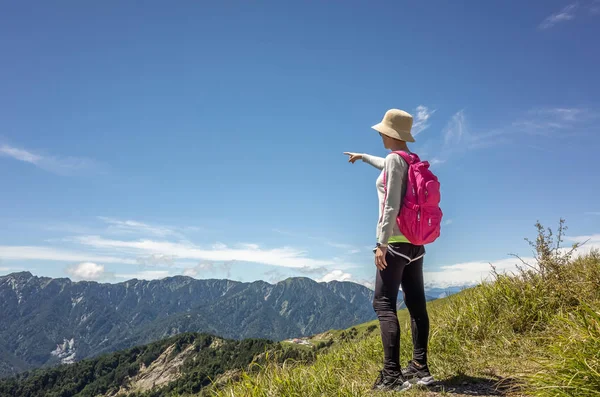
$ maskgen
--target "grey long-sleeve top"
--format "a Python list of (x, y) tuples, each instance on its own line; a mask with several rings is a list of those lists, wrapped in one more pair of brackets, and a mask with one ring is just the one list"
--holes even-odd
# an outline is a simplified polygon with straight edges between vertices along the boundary
[[(382, 171), (376, 181), (376, 185), (379, 202), (379, 219), (377, 226), (376, 238), (378, 243), (385, 245), (392, 243), (409, 242), (406, 238), (400, 231), (397, 225), (396, 219), (401, 207), (402, 202), (406, 191), (406, 182), (408, 171), (408, 165), (400, 155), (391, 153), (384, 158), (363, 154), (362, 161)], [(387, 194), (384, 187), (383, 180), (384, 173), (386, 174)]]

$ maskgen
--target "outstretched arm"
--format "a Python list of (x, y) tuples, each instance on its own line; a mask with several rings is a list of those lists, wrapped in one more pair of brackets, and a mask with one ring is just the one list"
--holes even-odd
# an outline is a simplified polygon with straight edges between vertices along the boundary
[(385, 158), (383, 158), (366, 154), (362, 154), (362, 161), (380, 170), (383, 170), (385, 165)]
[(349, 156), (349, 162), (353, 163), (358, 160), (361, 160), (366, 163), (371, 165), (379, 170), (383, 170), (385, 163), (385, 159), (383, 158), (366, 154), (347, 152), (343, 153)]

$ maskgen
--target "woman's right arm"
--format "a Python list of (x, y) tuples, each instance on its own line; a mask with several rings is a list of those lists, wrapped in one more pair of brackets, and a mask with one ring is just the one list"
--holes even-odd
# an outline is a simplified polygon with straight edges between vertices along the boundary
[(362, 161), (382, 171), (385, 165), (385, 158), (383, 158), (366, 154), (362, 154)]

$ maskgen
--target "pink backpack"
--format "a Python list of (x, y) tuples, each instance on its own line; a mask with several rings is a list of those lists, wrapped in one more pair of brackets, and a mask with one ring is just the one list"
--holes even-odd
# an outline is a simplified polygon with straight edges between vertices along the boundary
[[(429, 170), (429, 162), (420, 160), (417, 154), (400, 151), (394, 152), (401, 156), (409, 166), (406, 191), (400, 211), (396, 220), (401, 233), (414, 245), (423, 245), (431, 243), (439, 237), (441, 229), (441, 224), (443, 213), (439, 206), (440, 200), (440, 184), (437, 177)], [(386, 190), (386, 177), (385, 172), (383, 182)]]

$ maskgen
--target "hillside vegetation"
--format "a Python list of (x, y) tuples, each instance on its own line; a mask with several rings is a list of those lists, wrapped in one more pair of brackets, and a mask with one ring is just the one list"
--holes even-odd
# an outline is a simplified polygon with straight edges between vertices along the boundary
[(26, 372), (12, 378), (0, 380), (0, 397), (75, 397), (121, 396), (152, 397), (186, 395), (197, 393), (210, 384), (220, 375), (234, 376), (241, 369), (247, 368), (251, 362), (259, 363), (265, 360), (268, 354), (277, 354), (281, 361), (291, 358), (308, 362), (314, 358), (314, 350), (292, 345), (285, 345), (261, 339), (229, 340), (205, 334), (185, 333), (165, 340), (85, 360), (72, 364)]
[[(534, 263), (526, 263), (515, 257), (521, 266), (517, 274), (503, 275), (495, 273), (494, 280), (445, 299), (431, 302), (429, 306), (431, 319), (430, 366), (439, 383), (428, 390), (410, 390), (406, 395), (511, 395), (557, 396), (600, 396), (600, 254), (596, 251), (576, 258), (572, 249), (560, 248), (565, 228), (562, 219), (557, 234), (537, 224), (538, 237), (530, 242), (536, 254)], [(343, 332), (321, 336), (330, 346), (311, 363), (298, 363), (288, 359), (283, 365), (274, 360), (254, 367), (254, 371), (246, 372), (236, 381), (230, 381), (223, 387), (213, 387), (209, 394), (216, 397), (267, 396), (309, 397), (314, 396), (371, 396), (370, 388), (382, 363), (382, 352), (377, 321)], [(412, 355), (407, 313), (403, 310), (399, 315), (402, 328), (402, 357), (407, 361)]]

